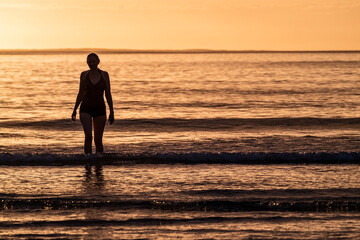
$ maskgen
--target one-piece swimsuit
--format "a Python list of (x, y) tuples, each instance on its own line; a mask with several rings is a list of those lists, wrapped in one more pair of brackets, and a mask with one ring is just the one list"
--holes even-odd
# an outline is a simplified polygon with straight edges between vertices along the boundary
[(103, 96), (106, 87), (106, 83), (102, 75), (101, 70), (99, 70), (100, 78), (100, 80), (95, 84), (92, 83), (89, 76), (89, 72), (86, 76), (85, 79), (85, 88), (86, 92), (81, 104), (80, 109), (80, 113), (87, 113), (94, 117), (106, 115), (106, 108)]

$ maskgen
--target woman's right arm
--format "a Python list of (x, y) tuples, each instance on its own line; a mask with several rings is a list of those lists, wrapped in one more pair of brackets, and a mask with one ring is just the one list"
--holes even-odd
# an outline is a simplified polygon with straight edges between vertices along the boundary
[(76, 119), (76, 112), (78, 107), (82, 101), (85, 95), (85, 85), (84, 87), (85, 72), (82, 72), (80, 78), (80, 82), (79, 91), (77, 96), (75, 105), (72, 116), (72, 120), (75, 121)]

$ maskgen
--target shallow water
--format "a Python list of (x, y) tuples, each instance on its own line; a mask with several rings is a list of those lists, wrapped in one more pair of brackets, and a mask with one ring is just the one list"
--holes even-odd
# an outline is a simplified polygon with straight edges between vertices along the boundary
[[(107, 125), (104, 138), (106, 152), (133, 152), (137, 154), (145, 152), (265, 152), (324, 152), (359, 151), (359, 130), (360, 96), (357, 90), (360, 86), (360, 53), (255, 53), (251, 54), (101, 54), (101, 68), (110, 74), (116, 121), (114, 125)], [(14, 153), (81, 153), (83, 141), (82, 127), (79, 122), (73, 123), (70, 118), (78, 89), (80, 72), (87, 69), (85, 61), (87, 55), (77, 54), (58, 55), (0, 55), (0, 89), (2, 93), (0, 100), (2, 111), (0, 111), (0, 151)]]
[(257, 239), (290, 238), (298, 239), (331, 238), (353, 239), (359, 237), (360, 223), (359, 206), (360, 170), (358, 165), (266, 165), (225, 165), (221, 164), (175, 165), (142, 165), (104, 166), (97, 164), (82, 166), (2, 167), (0, 176), (2, 193), (0, 227), (2, 237), (31, 238), (70, 238), (74, 239), (91, 238), (175, 238), (253, 238)]
[(101, 54), (101, 68), (110, 74), (116, 121), (105, 128), (104, 141), (106, 154), (102, 156), (82, 156), (84, 139), (81, 124), (70, 120), (78, 88), (80, 72), (87, 69), (85, 62), (86, 56), (81, 54), (27, 55), (0, 55), (0, 109), (0, 222), (0, 237), (12, 239), (100, 239), (167, 239), (171, 238), (202, 239), (358, 239), (360, 230), (360, 168), (359, 120), (360, 108), (360, 53), (252, 53), (245, 54)]

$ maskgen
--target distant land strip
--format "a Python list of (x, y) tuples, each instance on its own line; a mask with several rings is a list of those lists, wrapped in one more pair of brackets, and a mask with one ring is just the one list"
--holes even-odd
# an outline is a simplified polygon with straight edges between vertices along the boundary
[(305, 51), (298, 50), (257, 50), (222, 50), (200, 49), (169, 50), (149, 50), (127, 49), (113, 49), (91, 48), (68, 48), (64, 49), (0, 49), (0, 55), (42, 55), (65, 54), (87, 54), (91, 52), (99, 53), (104, 54), (217, 54), (221, 53), (225, 54), (230, 53), (360, 53), (360, 50), (303, 50)]

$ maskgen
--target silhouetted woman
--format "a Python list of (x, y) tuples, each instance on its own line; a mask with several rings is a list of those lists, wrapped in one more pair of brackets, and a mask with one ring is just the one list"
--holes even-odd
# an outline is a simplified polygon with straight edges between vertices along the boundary
[(109, 120), (110, 125), (114, 122), (114, 115), (112, 98), (110, 90), (110, 82), (108, 73), (99, 69), (98, 66), (100, 62), (98, 55), (92, 53), (87, 56), (87, 63), (90, 69), (81, 73), (79, 90), (71, 120), (76, 121), (76, 111), (81, 102), (80, 111), (80, 119), (85, 135), (85, 139), (84, 148), (85, 154), (92, 154), (92, 124), (94, 127), (94, 138), (96, 149), (96, 153), (103, 153), (103, 148), (102, 139), (106, 121), (106, 108), (103, 96), (105, 91), (106, 99), (110, 109)]

